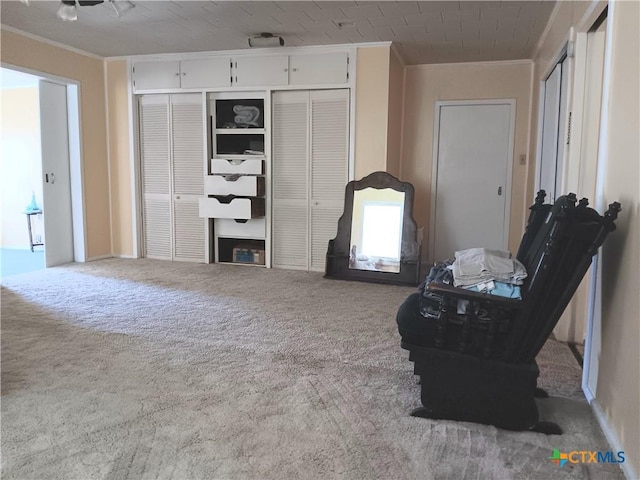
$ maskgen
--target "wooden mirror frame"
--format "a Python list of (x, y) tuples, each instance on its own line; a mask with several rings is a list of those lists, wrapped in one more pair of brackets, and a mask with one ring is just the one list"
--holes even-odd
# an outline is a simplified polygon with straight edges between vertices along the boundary
[[(329, 242), (326, 258), (325, 278), (405, 285), (417, 285), (420, 281), (420, 246), (417, 240), (417, 227), (412, 215), (414, 196), (414, 188), (412, 184), (407, 182), (402, 182), (387, 172), (377, 171), (359, 180), (350, 181), (346, 187), (344, 209), (343, 214), (339, 219), (336, 237)], [(349, 269), (354, 192), (367, 188), (382, 189), (388, 188), (404, 193), (404, 203), (400, 263), (400, 269), (399, 273), (365, 270)]]

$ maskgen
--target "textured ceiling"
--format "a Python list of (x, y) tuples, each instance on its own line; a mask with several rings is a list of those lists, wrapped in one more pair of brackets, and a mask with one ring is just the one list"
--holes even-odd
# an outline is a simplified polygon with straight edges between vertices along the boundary
[(408, 64), (506, 60), (530, 58), (556, 2), (550, 1), (402, 1), (398, 2), (300, 1), (215, 2), (199, 1), (136, 1), (136, 7), (118, 18), (110, 3), (79, 8), (77, 22), (63, 22), (56, 17), (58, 1), (31, 1), (29, 6), (17, 1), (3, 0), (0, 4), (1, 24), (104, 57), (132, 55), (244, 49), (248, 47), (247, 38), (263, 31), (281, 35), (288, 46), (322, 45), (393, 41)]

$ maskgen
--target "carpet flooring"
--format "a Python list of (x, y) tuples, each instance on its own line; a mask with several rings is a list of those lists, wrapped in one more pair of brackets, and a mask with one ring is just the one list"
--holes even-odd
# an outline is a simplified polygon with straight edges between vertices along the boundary
[(549, 460), (553, 450), (610, 450), (580, 390), (580, 369), (566, 345), (549, 340), (538, 358), (541, 371), (540, 383), (553, 397), (539, 401), (541, 419), (558, 422), (565, 432), (562, 436), (506, 431), (480, 424), (412, 418), (408, 413), (419, 404), (419, 390), (407, 352), (401, 349), (394, 318), (398, 307), (414, 288), (328, 280), (316, 273), (224, 265), (206, 265), (146, 260), (111, 259), (48, 269), (2, 279), (1, 313), (2, 329), (2, 479), (368, 479), (623, 479), (621, 469), (612, 464), (567, 464), (560, 468)]

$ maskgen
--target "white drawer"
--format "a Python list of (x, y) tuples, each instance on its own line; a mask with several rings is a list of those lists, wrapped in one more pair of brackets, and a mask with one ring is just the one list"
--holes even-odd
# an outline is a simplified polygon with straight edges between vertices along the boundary
[(264, 196), (264, 191), (265, 181), (264, 177), (229, 175), (208, 175), (205, 177), (204, 188), (205, 194), (210, 195), (224, 195), (247, 196)]
[(239, 222), (233, 219), (224, 219), (218, 218), (214, 221), (216, 237), (241, 237), (262, 239), (266, 237), (266, 219), (264, 218), (251, 219), (241, 222)]
[(199, 217), (208, 218), (249, 219), (259, 217), (264, 217), (265, 209), (265, 203), (264, 198), (233, 198), (230, 202), (226, 203), (214, 197), (208, 198), (199, 198)]
[(211, 174), (232, 174), (259, 175), (263, 174), (263, 159), (219, 159), (215, 158), (211, 160)]

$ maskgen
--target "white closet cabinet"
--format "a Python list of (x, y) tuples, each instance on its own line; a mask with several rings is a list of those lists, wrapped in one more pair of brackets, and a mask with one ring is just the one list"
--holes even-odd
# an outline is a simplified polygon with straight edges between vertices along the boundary
[(273, 196), (272, 231), (273, 267), (324, 271), (328, 241), (335, 237), (338, 220), (342, 213), (344, 205), (344, 192), (348, 177), (349, 123), (349, 90), (292, 91), (274, 92), (272, 99), (272, 160)]
[(200, 88), (223, 87), (230, 86), (231, 82), (231, 61), (229, 57), (218, 57), (216, 58), (186, 60), (180, 61), (181, 84), (181, 88)]
[(297, 54), (289, 56), (289, 85), (297, 85), (343, 84), (348, 82), (348, 55), (345, 51), (336, 53), (308, 55), (309, 54)]
[(231, 85), (231, 57), (216, 57), (177, 61), (158, 61), (138, 62), (133, 65), (133, 75), (134, 87), (135, 91), (161, 89), (227, 87)]
[(169, 95), (155, 94), (139, 96), (139, 117), (143, 220), (145, 256), (151, 258), (201, 262), (205, 262), (205, 221), (198, 216), (198, 202), (204, 191), (203, 104), (202, 94), (181, 94)]
[(162, 61), (160, 62), (142, 62), (136, 63), (133, 67), (133, 84), (135, 90), (168, 89), (171, 88), (180, 88), (180, 61)]
[(263, 87), (272, 86), (287, 85), (288, 81), (288, 56), (284, 55), (263, 55), (259, 56), (240, 56), (234, 59), (233, 64), (233, 86), (258, 86)]

